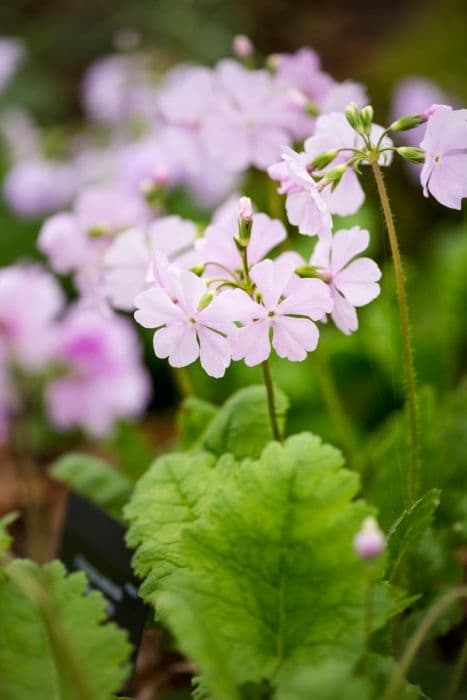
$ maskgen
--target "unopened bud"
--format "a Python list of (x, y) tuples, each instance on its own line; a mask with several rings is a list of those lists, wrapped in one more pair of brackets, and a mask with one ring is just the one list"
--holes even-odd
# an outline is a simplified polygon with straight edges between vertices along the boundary
[(338, 185), (347, 169), (347, 164), (343, 163), (334, 167), (327, 171), (324, 179), (327, 183), (331, 183), (333, 190)]
[(200, 311), (208, 306), (214, 298), (215, 294), (214, 292), (206, 292), (201, 298), (199, 302), (198, 308)]
[(246, 248), (248, 245), (251, 237), (252, 219), (253, 213), (251, 199), (247, 197), (241, 197), (239, 201), (239, 208), (238, 231), (237, 235), (233, 237), (238, 249)]
[(395, 149), (399, 155), (410, 162), (417, 164), (422, 164), (425, 160), (425, 153), (422, 149), (414, 147), (399, 147)]
[(361, 110), (360, 115), (362, 125), (365, 133), (370, 134), (373, 122), (374, 112), (372, 105), (367, 105)]
[(452, 111), (452, 106), (448, 105), (440, 104), (433, 104), (425, 110), (422, 114), (418, 115), (422, 120), (424, 122), (428, 120), (438, 109), (446, 109), (450, 111)]
[(239, 34), (234, 37), (232, 46), (234, 53), (238, 58), (242, 59), (249, 58), (253, 54), (254, 48), (253, 44), (249, 37), (243, 34)]
[(365, 560), (371, 560), (381, 555), (384, 551), (386, 547), (386, 540), (385, 536), (374, 517), (367, 517), (363, 522), (361, 529), (354, 538), (354, 546), (357, 556)]
[(350, 125), (356, 132), (360, 134), (365, 133), (364, 130), (361, 117), (359, 107), (354, 103), (350, 103), (345, 110), (345, 115), (347, 120)]
[(330, 164), (336, 157), (338, 153), (338, 149), (331, 150), (325, 151), (320, 154), (313, 159), (310, 164), (311, 168), (320, 170)]
[(248, 221), (252, 219), (253, 213), (252, 203), (250, 198), (245, 196), (241, 196), (239, 200), (238, 206), (239, 214), (239, 218), (243, 220), (248, 220)]
[(401, 118), (393, 122), (388, 128), (392, 131), (402, 131), (409, 130), (415, 128), (427, 120), (423, 115), (410, 115)]
[(99, 238), (104, 236), (109, 233), (109, 226), (104, 223), (100, 223), (102, 224), (97, 224), (93, 226), (88, 229), (88, 235), (93, 238)]
[(196, 265), (190, 268), (190, 271), (194, 274), (198, 276), (200, 276), (202, 275), (204, 271), (206, 266), (203, 264), (198, 264), (200, 265)]
[(303, 265), (296, 268), (295, 272), (299, 277), (304, 278), (315, 278), (318, 276), (316, 267), (309, 265)]

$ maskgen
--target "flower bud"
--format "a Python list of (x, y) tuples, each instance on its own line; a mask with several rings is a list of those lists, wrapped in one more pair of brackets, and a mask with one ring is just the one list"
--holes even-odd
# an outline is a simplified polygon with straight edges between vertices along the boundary
[(362, 125), (363, 129), (366, 134), (370, 134), (373, 122), (374, 112), (372, 105), (367, 105), (361, 110), (360, 115)]
[(327, 183), (331, 183), (333, 191), (337, 186), (345, 173), (347, 168), (347, 164), (343, 163), (334, 167), (328, 171), (326, 173), (324, 180)]
[(207, 307), (211, 302), (216, 294), (213, 292), (206, 292), (201, 298), (199, 302), (198, 308), (200, 311)]
[(234, 237), (237, 247), (243, 248), (247, 247), (251, 237), (252, 219), (253, 214), (251, 198), (242, 196), (239, 201), (238, 234)]
[(315, 278), (318, 276), (316, 267), (309, 265), (303, 265), (295, 268), (295, 274), (302, 278)]
[(381, 555), (384, 551), (386, 547), (386, 539), (384, 534), (379, 527), (377, 522), (374, 517), (367, 517), (363, 522), (361, 529), (354, 538), (354, 545), (355, 551), (358, 557), (365, 560), (371, 560)]
[(313, 159), (310, 164), (311, 168), (320, 170), (330, 164), (336, 157), (338, 153), (338, 149), (331, 150), (325, 151), (320, 154)]
[(415, 128), (427, 120), (421, 115), (410, 115), (401, 118), (393, 122), (388, 128), (392, 131), (402, 131), (409, 130)]
[(107, 224), (101, 223), (102, 224), (97, 224), (88, 229), (88, 235), (93, 238), (101, 238), (109, 233), (109, 228)]
[(399, 155), (410, 162), (418, 164), (424, 163), (425, 159), (425, 153), (422, 149), (414, 147), (399, 147), (395, 149)]
[(359, 108), (357, 106), (355, 103), (350, 103), (347, 107), (345, 111), (345, 115), (347, 120), (350, 125), (356, 132), (360, 134), (364, 133), (364, 129)]
[(233, 43), (233, 51), (236, 56), (241, 59), (249, 58), (253, 53), (254, 49), (253, 44), (248, 36), (241, 34), (234, 36)]
[(422, 120), (424, 122), (428, 120), (439, 108), (443, 108), (452, 111), (452, 106), (448, 105), (438, 104), (433, 104), (425, 110), (422, 114), (418, 115)]
[(205, 269), (206, 266), (203, 264), (199, 264), (190, 268), (190, 271), (194, 274), (200, 277), (203, 273)]
[(245, 196), (240, 197), (238, 205), (239, 209), (239, 218), (247, 221), (251, 220), (253, 215), (252, 203), (250, 198)]

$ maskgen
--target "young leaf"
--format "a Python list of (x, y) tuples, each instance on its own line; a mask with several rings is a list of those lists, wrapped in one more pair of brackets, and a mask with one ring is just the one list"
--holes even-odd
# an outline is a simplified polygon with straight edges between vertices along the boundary
[[(266, 444), (272, 439), (271, 428), (265, 386), (248, 386), (234, 393), (219, 410), (207, 427), (198, 444), (204, 449), (218, 456), (229, 453), (239, 460), (248, 457), (258, 458)], [(275, 396), (277, 416), (280, 429), (283, 430), (288, 406), (287, 397), (275, 386)]]
[(62, 457), (52, 464), (49, 470), (53, 477), (65, 484), (97, 505), (114, 517), (121, 518), (123, 508), (129, 499), (133, 489), (133, 484), (109, 464), (98, 458), (82, 453), (71, 453)]
[[(237, 466), (227, 489), (223, 483), (223, 470), (214, 469), (210, 477), (218, 482), (198, 519), (184, 529), (177, 553), (177, 566), (164, 581), (163, 591), (154, 598), (160, 615), (174, 632), (182, 648), (199, 666), (205, 684), (212, 694), (222, 678), (233, 678), (238, 685), (275, 679), (281, 670), (293, 671), (305, 664), (313, 665), (331, 654), (337, 659), (356, 661), (363, 648), (363, 615), (365, 580), (364, 564), (354, 555), (353, 539), (363, 520), (371, 511), (362, 501), (351, 502), (359, 488), (358, 475), (342, 468), (343, 459), (340, 453), (309, 433), (291, 437), (282, 445), (272, 442), (264, 450), (259, 461), (246, 460)], [(375, 628), (403, 605), (397, 593), (388, 595), (388, 587), (378, 587), (375, 605)], [(209, 636), (215, 636), (215, 654), (208, 648)]]
[(407, 553), (418, 544), (423, 535), (430, 526), (435, 512), (439, 504), (440, 491), (434, 488), (418, 500), (407, 510), (402, 515), (396, 522), (390, 530), (388, 538), (388, 569), (391, 579), (395, 577), (400, 566)]
[(43, 700), (108, 700), (121, 688), (129, 673), (128, 659), (130, 650), (125, 634), (113, 624), (103, 624), (106, 617), (104, 600), (98, 592), (86, 593), (87, 582), (84, 574), (78, 573), (67, 576), (63, 565), (56, 561), (41, 567), (29, 561), (15, 560), (5, 568), (6, 577), (0, 581), (0, 697), (4, 700), (23, 700), (29, 698)]
[(137, 484), (133, 497), (125, 509), (125, 518), (131, 522), (127, 537), (129, 547), (138, 548), (133, 560), (133, 565), (138, 575), (145, 579), (139, 594), (148, 602), (154, 603), (154, 594), (161, 582), (178, 564), (178, 549), (183, 529), (197, 519), (200, 512), (200, 503), (208, 490), (211, 472), (216, 461), (213, 455), (201, 452), (189, 454), (176, 453), (163, 456), (156, 460), (152, 466)]

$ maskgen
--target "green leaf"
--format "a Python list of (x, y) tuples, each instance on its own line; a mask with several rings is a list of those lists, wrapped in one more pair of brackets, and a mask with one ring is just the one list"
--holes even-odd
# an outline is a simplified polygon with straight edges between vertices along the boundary
[(343, 696), (347, 700), (360, 700), (370, 698), (370, 686), (367, 679), (355, 677), (352, 673), (352, 668), (348, 665), (335, 660), (327, 660), (312, 668), (302, 668), (298, 673), (286, 678), (284, 682), (279, 684), (279, 688), (274, 700), (308, 700), (312, 699), (321, 700), (342, 700)]
[(12, 541), (12, 539), (7, 530), (8, 526), (17, 519), (18, 515), (14, 512), (7, 514), (0, 518), (0, 556), (6, 552), (9, 548)]
[(114, 517), (121, 518), (123, 508), (129, 499), (133, 489), (133, 484), (109, 464), (98, 458), (82, 453), (69, 453), (52, 464), (49, 470), (52, 476), (97, 505)]
[(85, 575), (78, 573), (67, 576), (63, 565), (56, 561), (41, 567), (29, 561), (16, 560), (5, 568), (6, 577), (0, 581), (0, 697), (4, 700), (24, 700), (29, 697), (38, 700), (80, 700), (85, 697), (91, 700), (109, 700), (121, 688), (129, 674), (128, 658), (131, 649), (125, 634), (113, 624), (106, 624), (105, 601), (98, 592), (86, 593), (87, 583)]
[[(219, 456), (229, 452), (238, 459), (249, 457), (258, 458), (264, 446), (272, 439), (272, 435), (265, 387), (260, 385), (246, 387), (233, 394), (219, 410), (210, 423), (198, 443), (200, 447)], [(279, 389), (275, 386), (275, 398), (277, 415), (280, 428), (283, 432), (288, 404), (288, 400)]]
[(390, 530), (388, 538), (388, 568), (391, 578), (395, 577), (403, 560), (411, 549), (416, 547), (424, 534), (430, 526), (435, 512), (440, 502), (440, 490), (434, 489), (427, 493), (402, 514)]
[(195, 397), (189, 397), (183, 402), (178, 415), (178, 423), (180, 434), (180, 444), (183, 449), (188, 449), (195, 445), (202, 435), (211, 421), (217, 413), (219, 409), (212, 403)]
[(133, 560), (133, 565), (138, 575), (145, 580), (140, 589), (140, 595), (148, 602), (154, 604), (154, 595), (162, 580), (177, 566), (179, 561), (178, 550), (183, 529), (197, 519), (200, 512), (200, 503), (208, 491), (211, 472), (216, 460), (214, 456), (207, 453), (176, 453), (166, 455), (156, 460), (137, 485), (133, 497), (125, 509), (125, 518), (131, 522), (127, 537), (129, 547), (138, 548)]
[[(218, 483), (209, 488), (210, 498), (202, 504), (200, 517), (184, 527), (174, 568), (154, 600), (160, 615), (174, 632), (182, 648), (199, 666), (204, 683), (215, 697), (234, 698), (233, 693), (220, 695), (218, 683), (234, 679), (237, 685), (274, 680), (283, 669), (290, 671), (304, 664), (315, 664), (330, 655), (337, 659), (357, 660), (363, 648), (363, 613), (365, 582), (365, 566), (354, 554), (353, 539), (363, 520), (371, 511), (362, 501), (352, 502), (359, 488), (358, 475), (342, 468), (343, 459), (340, 453), (309, 433), (291, 437), (283, 444), (269, 443), (258, 461), (246, 460), (232, 469), (233, 474), (226, 488), (225, 469), (211, 470), (211, 480)], [(375, 607), (375, 627), (381, 626), (388, 617), (403, 606), (400, 593), (378, 586)]]

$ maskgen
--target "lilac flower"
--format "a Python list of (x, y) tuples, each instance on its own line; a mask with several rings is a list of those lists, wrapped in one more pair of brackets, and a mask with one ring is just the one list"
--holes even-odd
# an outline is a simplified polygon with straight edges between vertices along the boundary
[(77, 269), (83, 265), (90, 255), (91, 241), (84, 231), (79, 227), (74, 214), (64, 212), (52, 216), (45, 221), (40, 231), (37, 245), (40, 251), (47, 256), (53, 270), (60, 274), (66, 274)]
[(97, 314), (73, 309), (59, 327), (54, 359), (63, 369), (63, 375), (52, 381), (47, 388), (45, 397), (48, 413), (55, 426), (60, 429), (81, 428), (92, 435), (102, 437), (109, 433), (117, 419), (137, 416), (144, 410), (149, 396), (149, 380), (142, 366), (137, 338), (130, 324), (125, 320), (116, 316), (105, 318)]
[(234, 330), (234, 324), (228, 318), (221, 294), (205, 305), (207, 289), (205, 282), (191, 272), (178, 268), (171, 267), (163, 269), (165, 286), (154, 286), (138, 295), (135, 300), (136, 307), (135, 318), (143, 327), (156, 329), (153, 341), (156, 357), (167, 358), (172, 367), (181, 367), (191, 364), (199, 358), (203, 368), (209, 375), (217, 378), (222, 377), (230, 363), (231, 357), (230, 345), (227, 336)]
[(135, 193), (140, 194), (143, 188), (149, 184), (159, 185), (163, 179), (165, 187), (172, 187), (180, 181), (182, 172), (180, 163), (162, 139), (151, 136), (134, 143), (126, 144), (116, 151), (116, 170), (118, 174), (118, 181)]
[(278, 191), (282, 194), (286, 194), (286, 209), (289, 222), (298, 227), (300, 233), (307, 235), (329, 236), (332, 226), (332, 219), (326, 203), (315, 182), (308, 172), (306, 166), (307, 156), (302, 153), (298, 154), (290, 149), (285, 149), (282, 154), (282, 161), (271, 166), (268, 170), (269, 176), (273, 179), (280, 181), (281, 185)]
[(206, 68), (190, 66), (180, 66), (169, 72), (157, 96), (157, 106), (160, 114), (166, 125), (163, 131), (163, 137), (171, 152), (187, 172), (193, 174), (201, 172), (205, 158), (206, 145), (203, 138), (202, 126), (213, 99), (213, 76), (212, 71)]
[(17, 70), (24, 56), (24, 47), (22, 43), (16, 39), (9, 37), (0, 37), (0, 92), (4, 89), (9, 81)]
[[(394, 93), (391, 109), (391, 119), (394, 121), (404, 116), (422, 114), (430, 105), (437, 104), (443, 104), (451, 101), (448, 97), (437, 84), (425, 78), (414, 76), (410, 76), (405, 78), (397, 83)], [(426, 130), (426, 124), (421, 124), (420, 126), (404, 132), (404, 143), (416, 147), (420, 145)]]
[(428, 121), (425, 134), (420, 146), (425, 152), (425, 161), (421, 173), (421, 182), (425, 197), (431, 195), (445, 206), (456, 209), (461, 209), (461, 200), (467, 196), (467, 109), (453, 110), (444, 106), (437, 108)]
[(74, 208), (74, 213), (78, 226), (87, 233), (96, 234), (100, 236), (111, 236), (130, 227), (142, 225), (148, 221), (148, 210), (144, 203), (142, 198), (122, 188), (110, 185), (102, 185), (87, 188), (81, 191), (76, 200)]
[(279, 157), (281, 147), (291, 141), (287, 129), (287, 119), (286, 100), (275, 88), (272, 78), (263, 70), (249, 71), (232, 59), (219, 62), (215, 72), (215, 98), (207, 115), (204, 124), (205, 141), (212, 155), (220, 160), (227, 169), (237, 172), (245, 170), (252, 165), (264, 170)]
[(239, 183), (240, 174), (227, 171), (219, 161), (206, 154), (203, 159), (201, 171), (195, 173), (191, 172), (184, 173), (182, 181), (185, 187), (193, 199), (204, 209), (211, 209), (219, 205), (231, 193), (236, 189)]
[[(234, 240), (238, 227), (238, 199), (233, 197), (225, 207), (215, 216), (211, 225), (207, 227), (203, 237), (197, 241), (196, 247), (200, 257), (200, 262), (207, 264), (206, 275), (224, 277), (229, 276), (229, 271), (234, 271), (242, 268), (242, 260)], [(251, 235), (248, 247), (248, 259), (250, 264), (254, 264), (260, 261), (274, 248), (287, 238), (287, 233), (282, 223), (262, 213), (254, 213), (252, 217)]]
[(271, 334), (273, 348), (279, 356), (287, 358), (291, 361), (302, 361), (308, 352), (315, 350), (318, 342), (319, 332), (315, 322), (322, 319), (333, 308), (329, 289), (321, 280), (311, 279), (299, 279), (294, 273), (294, 263), (287, 259), (277, 260), (265, 260), (254, 266), (249, 273), (256, 288), (256, 302), (243, 290), (224, 291), (220, 296), (228, 310), (230, 317), (241, 323), (242, 327), (235, 330), (231, 337), (232, 358), (236, 360), (243, 359), (248, 366), (254, 366), (266, 360), (271, 352)]
[(9, 171), (4, 181), (3, 190), (5, 198), (10, 207), (21, 216), (30, 217), (40, 216), (54, 211), (68, 205), (76, 191), (76, 183), (73, 170), (67, 165), (39, 158), (21, 161)]
[(355, 553), (363, 560), (370, 560), (375, 558), (382, 554), (386, 547), (386, 539), (377, 522), (374, 517), (366, 517), (360, 530), (355, 537), (354, 542)]
[[(349, 149), (363, 147), (363, 139), (351, 127), (344, 114), (336, 112), (318, 117), (314, 135), (305, 141), (305, 162), (310, 162), (322, 152), (338, 149), (343, 149), (328, 167), (323, 170), (324, 174), (329, 169), (343, 163), (351, 157), (352, 153)], [(323, 190), (322, 197), (327, 204), (331, 213), (343, 216), (354, 214), (362, 205), (364, 201), (364, 193), (357, 176), (352, 167), (348, 167), (341, 180), (334, 190), (328, 187)], [(373, 142), (377, 142), (384, 129), (378, 125), (373, 125), (370, 137)], [(389, 165), (392, 158), (392, 152), (382, 153), (378, 161), (382, 165)], [(382, 147), (388, 147), (393, 144), (389, 137), (384, 137)]]
[(11, 361), (27, 371), (35, 371), (44, 367), (50, 359), (53, 348), (53, 335), (57, 317), (63, 307), (64, 300), (60, 288), (53, 277), (36, 265), (17, 265), (0, 269), (0, 344)]
[(130, 229), (118, 235), (104, 254), (105, 282), (106, 292), (114, 308), (133, 311), (135, 296), (147, 287), (150, 276), (150, 263), (154, 252), (163, 252), (170, 261), (179, 266), (186, 268), (196, 265), (199, 261), (199, 255), (194, 249), (194, 244), (197, 234), (197, 227), (190, 221), (184, 220), (177, 216), (169, 216), (157, 220), (150, 225), (147, 232), (136, 228)]
[(329, 286), (333, 304), (331, 316), (337, 327), (345, 334), (350, 334), (358, 328), (358, 320), (355, 308), (368, 304), (380, 294), (380, 287), (378, 282), (381, 277), (381, 271), (375, 262), (367, 257), (355, 258), (369, 246), (369, 232), (358, 227), (339, 231), (330, 238), (318, 240), (309, 264), (316, 267), (320, 276)]

